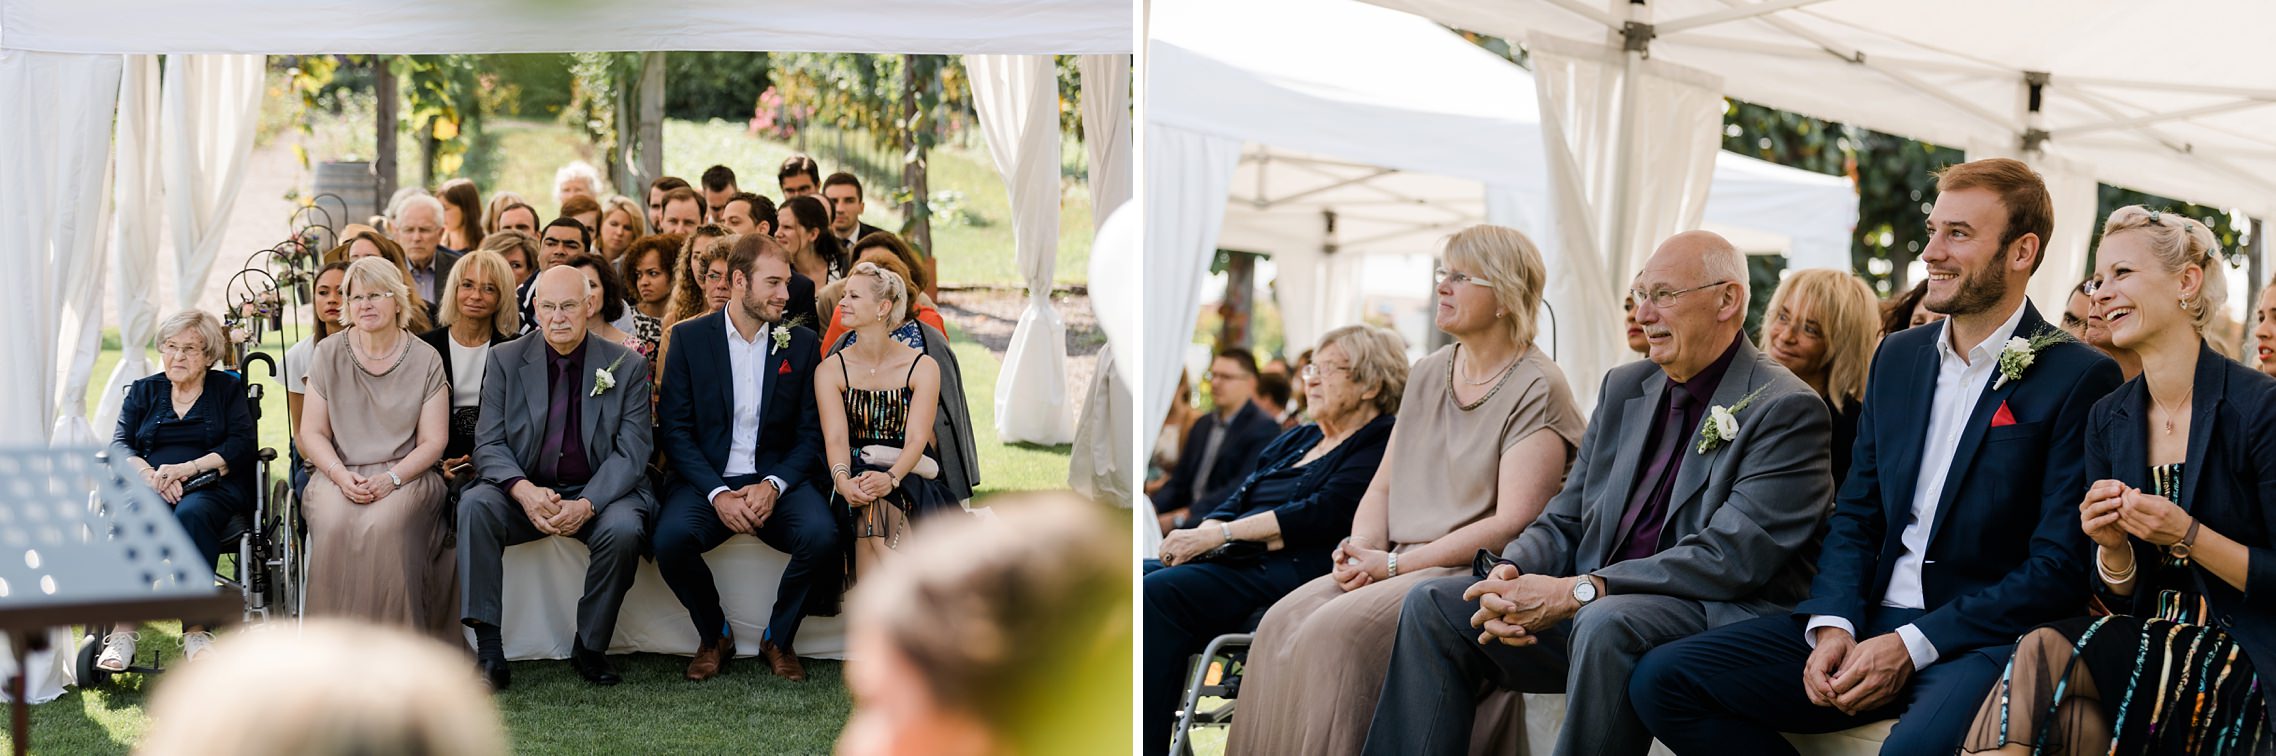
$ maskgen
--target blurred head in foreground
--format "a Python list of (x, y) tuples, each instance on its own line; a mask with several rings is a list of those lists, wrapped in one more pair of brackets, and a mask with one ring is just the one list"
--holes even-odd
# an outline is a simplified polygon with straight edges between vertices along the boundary
[(846, 680), (855, 707), (836, 748), (844, 756), (898, 755), (1072, 754), (1124, 748), (1131, 741), (1132, 560), (1129, 514), (1063, 494), (995, 498), (987, 516), (939, 519), (874, 573), (862, 577), (850, 600), (850, 637)]
[(508, 753), (501, 720), (492, 699), (462, 655), (437, 642), (395, 629), (338, 621), (311, 620), (297, 631), (282, 628), (250, 630), (226, 637), (193, 664), (183, 665), (164, 678), (151, 707), (151, 724), (137, 752), (146, 756), (226, 754), (233, 756), (488, 756)]

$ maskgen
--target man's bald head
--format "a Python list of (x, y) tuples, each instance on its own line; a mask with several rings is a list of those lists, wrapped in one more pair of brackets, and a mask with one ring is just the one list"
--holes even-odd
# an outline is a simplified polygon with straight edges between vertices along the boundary
[(1636, 316), (1648, 343), (1647, 355), (1674, 379), (1685, 382), (1719, 358), (1743, 329), (1749, 293), (1746, 257), (1726, 239), (1710, 231), (1687, 231), (1664, 240), (1636, 276), (1631, 293), (1637, 303)]
[(545, 340), (555, 351), (565, 354), (575, 349), (583, 341), (591, 308), (590, 284), (583, 271), (572, 266), (558, 265), (540, 272), (533, 286), (532, 296), (536, 325)]

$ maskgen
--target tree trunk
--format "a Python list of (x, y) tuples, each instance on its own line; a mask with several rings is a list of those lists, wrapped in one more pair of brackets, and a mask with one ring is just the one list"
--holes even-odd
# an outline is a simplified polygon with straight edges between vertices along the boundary
[(930, 232), (929, 190), (927, 156), (922, 139), (906, 125), (918, 123), (921, 87), (929, 84), (920, 73), (919, 56), (907, 55), (904, 62), (903, 116), (897, 146), (903, 156), (902, 182), (908, 193), (909, 201), (903, 204), (904, 222), (903, 237), (919, 254), (928, 273), (927, 296), (938, 302), (938, 268)]
[(627, 161), (635, 166), (636, 185), (618, 187), (628, 196), (638, 196), (645, 203), (647, 183), (663, 175), (663, 147), (662, 126), (666, 88), (666, 52), (657, 51), (643, 53), (641, 77), (638, 88), (639, 97), (637, 134), (638, 162)]
[[(398, 185), (397, 146), (398, 97), (396, 79), (388, 56), (374, 56), (374, 80), (376, 104), (374, 169), (377, 179), (377, 199), (382, 203), (392, 196)], [(361, 223), (368, 219), (350, 219), (349, 222)]]
[(415, 136), (421, 148), (420, 182), (418, 186), (431, 188), (436, 185), (435, 176), (436, 162), (441, 142), (433, 136), (433, 128), (434, 118), (430, 119), (416, 130)]
[(1221, 326), (1216, 346), (1217, 351), (1248, 348), (1253, 338), (1251, 323), (1254, 311), (1254, 265), (1257, 255), (1231, 251), (1227, 256), (1227, 284), (1223, 300), (1219, 308)]

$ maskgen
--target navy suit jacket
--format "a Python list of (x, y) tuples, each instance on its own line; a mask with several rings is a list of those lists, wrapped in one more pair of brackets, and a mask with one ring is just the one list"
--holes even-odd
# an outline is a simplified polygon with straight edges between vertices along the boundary
[[(1244, 405), (1233, 417), (1214, 464), (1210, 470), (1200, 470), (1211, 429), (1219, 423), (1219, 416), (1213, 411), (1196, 422), (1184, 444), (1178, 463), (1169, 483), (1151, 496), (1157, 512), (1170, 512), (1190, 507), (1197, 513), (1214, 509), (1236, 490), (1258, 466), (1263, 449), (1281, 434), (1280, 426), (1252, 401)], [(1195, 499), (1191, 489), (1196, 478), (1207, 480), (1204, 495)]]
[[(2089, 543), (2080, 528), (2077, 507), (2089, 482), (2083, 452), (2091, 408), (2121, 382), (2115, 362), (2083, 343), (2064, 339), (2042, 349), (2022, 377), (1997, 389), (1997, 372), (1976, 399), (1955, 451), (1930, 531), (1921, 576), (1926, 614), (1912, 623), (1944, 658), (1972, 649), (2013, 644), (2021, 634), (2044, 622), (2083, 614), (2088, 599)], [(1809, 599), (1796, 607), (1796, 614), (1840, 616), (1863, 632), (1868, 611), (1881, 603), (1902, 552), (1901, 533), (1910, 522), (1939, 367), (1935, 341), (1945, 337), (1943, 324), (1931, 324), (1890, 335), (1877, 350), (1852, 451), (1851, 470), (1836, 499)], [(2028, 302), (2014, 335), (2027, 338), (2052, 328)], [(2016, 422), (1991, 428), (2003, 402)]]
[[(680, 480), (703, 494), (725, 485), (723, 475), (731, 445), (734, 398), (731, 367), (725, 342), (726, 312), (718, 311), (674, 325), (658, 403), (659, 445)], [(760, 338), (766, 353), (755, 465), (756, 474), (778, 476), (788, 489), (817, 482), (824, 458), (823, 443), (814, 396), (813, 373), (820, 360), (819, 336), (803, 326), (791, 326), (788, 346), (776, 347), (771, 324)]]
[[(2195, 589), (2206, 598), (2210, 615), (2203, 620), (2233, 635), (2259, 670), (2276, 663), (2276, 568), (2276, 484), (2276, 380), (2239, 364), (2201, 344), (2196, 366), (2190, 428), (2179, 504), (2207, 527), (2246, 547), (2250, 554), (2245, 591), (2199, 569)], [(2148, 473), (2149, 396), (2143, 378), (2135, 378), (2095, 405), (2085, 451), (2088, 482), (2112, 478), (2146, 491), (2154, 491)], [(2104, 593), (2105, 604), (2115, 611), (2143, 617), (2157, 616), (2156, 591), (2137, 588), (2130, 598)], [(2156, 565), (2164, 550), (2132, 538), (2138, 566)], [(2090, 576), (2093, 585), (2103, 589), (2100, 579)]]

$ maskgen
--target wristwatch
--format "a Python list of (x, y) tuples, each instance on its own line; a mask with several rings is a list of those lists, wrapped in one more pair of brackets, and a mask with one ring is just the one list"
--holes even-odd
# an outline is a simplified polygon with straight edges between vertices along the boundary
[(2177, 561), (2187, 561), (2190, 556), (2200, 525), (2196, 519), (2192, 517), (2190, 525), (2182, 539), (2167, 549), (2170, 556)]
[(1595, 583), (1588, 576), (1584, 575), (1577, 579), (1572, 589), (1571, 594), (1575, 601), (1582, 606), (1586, 606), (1598, 597), (1598, 593)]

